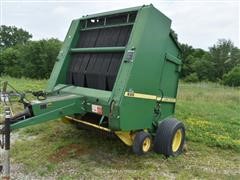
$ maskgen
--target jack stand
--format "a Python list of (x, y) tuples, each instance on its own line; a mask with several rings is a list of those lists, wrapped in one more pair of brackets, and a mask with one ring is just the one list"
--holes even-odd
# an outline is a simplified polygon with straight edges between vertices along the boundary
[(10, 178), (10, 130), (11, 112), (10, 107), (5, 107), (5, 118), (4, 125), (1, 131), (2, 131), (3, 139), (3, 143), (2, 141), (1, 146), (3, 150), (3, 163), (1, 168), (2, 170), (2, 179), (5, 180), (9, 180)]

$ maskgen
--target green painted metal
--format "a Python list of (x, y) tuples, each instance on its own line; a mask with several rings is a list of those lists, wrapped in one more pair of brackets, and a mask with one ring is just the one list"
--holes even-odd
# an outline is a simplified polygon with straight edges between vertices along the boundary
[[(175, 108), (175, 101), (159, 101), (156, 97), (175, 99), (177, 94), (178, 83), (181, 61), (180, 59), (181, 51), (177, 43), (172, 36), (170, 32), (171, 20), (151, 5), (120, 10), (86, 16), (79, 19), (73, 20), (67, 35), (52, 72), (46, 91), (51, 94), (46, 101), (34, 104), (32, 106), (34, 117), (12, 125), (12, 129), (16, 129), (22, 127), (48, 121), (49, 120), (76, 113), (83, 115), (88, 112), (92, 112), (92, 105), (98, 105), (102, 107), (103, 111), (102, 115), (108, 117), (108, 128), (114, 131), (130, 131), (146, 129), (154, 133), (157, 123), (167, 117), (173, 116)], [(123, 58), (112, 91), (107, 91), (70, 85), (66, 86), (66, 78), (70, 63), (72, 59), (71, 55), (75, 53), (103, 53), (124, 52)], [(125, 26), (126, 25), (132, 25), (133, 27), (128, 42), (125, 47), (113, 47), (77, 48), (77, 42), (83, 31), (88, 30)], [(86, 27), (86, 22), (92, 18), (115, 16), (117, 14), (132, 13), (137, 12), (135, 21), (130, 23), (129, 22), (110, 25), (103, 24), (96, 27)], [(52, 103), (53, 105), (44, 110), (40, 108), (40, 103)], [(128, 97), (135, 95), (140, 94), (142, 97)], [(129, 52), (133, 55), (129, 61)]]
[(123, 23), (123, 24), (109, 25), (105, 25), (97, 27), (91, 27), (85, 28), (87, 27), (82, 28), (81, 31), (92, 30), (97, 29), (101, 29), (113, 27), (120, 27), (132, 25), (135, 23)]
[(89, 15), (84, 16), (81, 18), (77, 20), (80, 20), (89, 19), (99, 17), (112, 15), (115, 14), (113, 15), (117, 14), (121, 14), (131, 12), (137, 11), (146, 6), (144, 4), (143, 6), (139, 6), (130, 8), (121, 9), (113, 11), (106, 12), (102, 13), (100, 13)]
[(63, 95), (59, 96), (54, 96), (43, 101), (40, 101), (32, 103), (32, 109), (34, 113), (34, 116), (25, 120), (15, 123), (11, 125), (11, 130), (17, 129), (37, 124), (42, 123), (49, 121), (54, 120), (60, 117), (68, 115), (71, 115), (75, 113), (83, 112), (83, 109), (81, 109), (81, 104), (83, 101), (83, 97), (74, 95)]
[(85, 53), (94, 52), (98, 53), (105, 52), (111, 53), (112, 52), (123, 52), (125, 51), (125, 47), (100, 47), (96, 48), (73, 48), (72, 47), (71, 52), (81, 52)]
[(75, 86), (67, 86), (66, 88), (65, 86), (65, 84), (59, 84), (53, 89), (55, 90), (62, 89), (60, 88), (65, 87), (61, 90), (59, 91), (62, 93), (67, 93), (71, 92), (71, 94), (80, 95), (86, 97), (88, 99), (92, 99), (96, 101), (98, 98), (98, 101), (100, 101), (105, 104), (106, 103), (108, 104), (110, 102), (110, 98), (112, 93), (109, 91), (104, 91), (95, 89), (79, 87)]

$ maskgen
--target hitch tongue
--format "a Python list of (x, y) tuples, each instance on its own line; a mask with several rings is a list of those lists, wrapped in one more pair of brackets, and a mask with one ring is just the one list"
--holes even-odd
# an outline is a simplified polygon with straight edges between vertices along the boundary
[(1, 145), (3, 161), (1, 167), (0, 165), (0, 169), (2, 174), (2, 179), (7, 180), (11, 179), (10, 178), (10, 131), (11, 115), (11, 111), (10, 107), (6, 107), (4, 108), (5, 114), (5, 119), (2, 128), (0, 132), (2, 134), (2, 138)]

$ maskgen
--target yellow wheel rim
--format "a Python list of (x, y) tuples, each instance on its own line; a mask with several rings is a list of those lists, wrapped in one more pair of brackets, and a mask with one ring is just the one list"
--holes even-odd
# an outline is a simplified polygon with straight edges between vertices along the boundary
[(175, 134), (173, 139), (172, 146), (172, 151), (175, 152), (178, 150), (181, 144), (182, 140), (182, 133), (181, 129), (178, 129)]
[(143, 152), (148, 152), (150, 148), (151, 144), (151, 140), (148, 136), (144, 141), (142, 146)]

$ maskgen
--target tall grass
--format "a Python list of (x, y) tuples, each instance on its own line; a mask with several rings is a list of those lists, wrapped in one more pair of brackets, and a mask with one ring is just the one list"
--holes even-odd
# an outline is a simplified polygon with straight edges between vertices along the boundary
[(210, 146), (218, 146), (224, 148), (232, 148), (240, 152), (240, 89), (236, 88), (226, 87), (218, 84), (210, 83), (203, 83), (191, 84), (181, 83), (179, 87), (178, 99), (176, 111), (176, 116), (184, 121), (187, 128), (187, 138), (192, 141), (202, 142)]
[(26, 91), (34, 91), (43, 90), (45, 87), (47, 83), (47, 80), (35, 80), (27, 78), (23, 78), (17, 79), (19, 78), (14, 78), (7, 76), (1, 77), (0, 75), (0, 83), (4, 81), (9, 81), (7, 82), (19, 91), (21, 92)]

